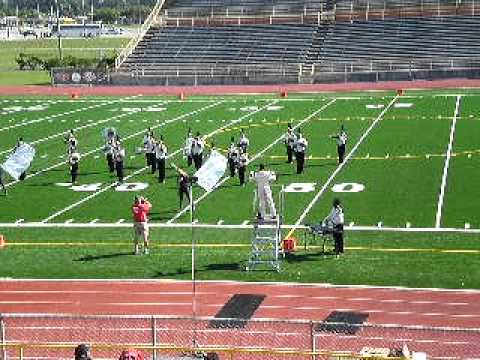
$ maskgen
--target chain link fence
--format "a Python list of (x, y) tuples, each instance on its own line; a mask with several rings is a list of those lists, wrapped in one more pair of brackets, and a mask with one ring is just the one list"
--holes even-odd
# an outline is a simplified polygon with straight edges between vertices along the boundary
[(132, 347), (142, 349), (147, 358), (157, 360), (179, 358), (196, 350), (216, 352), (220, 359), (250, 360), (289, 359), (315, 360), (324, 359), (359, 359), (372, 354), (391, 359), (400, 357), (405, 344), (411, 351), (426, 353), (429, 359), (474, 359), (480, 354), (480, 329), (469, 329), (370, 324), (358, 322), (334, 322), (327, 319), (321, 322), (254, 319), (249, 320), (208, 318), (142, 316), (87, 316), (10, 314), (0, 316), (0, 360), (33, 359), (71, 359), (76, 345), (86, 343), (91, 345), (93, 359), (117, 359), (122, 349)]

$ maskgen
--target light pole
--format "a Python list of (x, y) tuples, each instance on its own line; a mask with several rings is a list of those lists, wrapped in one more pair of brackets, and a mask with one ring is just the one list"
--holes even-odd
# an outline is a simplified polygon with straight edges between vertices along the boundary
[(62, 48), (62, 41), (60, 31), (60, 10), (58, 2), (58, 0), (55, 0), (56, 9), (56, 13), (57, 21), (56, 20), (57, 26), (57, 31), (58, 45), (59, 59), (61, 60), (63, 59)]

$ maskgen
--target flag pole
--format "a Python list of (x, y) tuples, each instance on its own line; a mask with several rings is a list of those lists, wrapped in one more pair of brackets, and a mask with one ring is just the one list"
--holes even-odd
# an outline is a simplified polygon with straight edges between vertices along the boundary
[(193, 326), (192, 343), (193, 347), (197, 347), (196, 318), (196, 283), (195, 268), (196, 252), (195, 254), (196, 246), (194, 226), (194, 212), (193, 189), (193, 183), (191, 182), (189, 187), (190, 205), (190, 212), (191, 234), (191, 240), (192, 244), (191, 249), (191, 268), (192, 290), (192, 310)]

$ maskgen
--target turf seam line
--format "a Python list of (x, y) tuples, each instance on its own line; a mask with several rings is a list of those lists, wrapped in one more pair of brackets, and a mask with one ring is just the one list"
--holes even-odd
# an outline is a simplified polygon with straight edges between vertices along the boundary
[[(87, 196), (63, 209), (53, 214), (42, 220), (43, 223), (47, 222), (55, 218), (88, 201), (93, 198), (118, 185), (118, 182), (114, 182), (102, 189), (92, 194)], [(241, 117), (231, 121), (227, 124), (220, 127), (215, 130), (204, 136), (204, 140), (205, 139), (209, 138), (217, 133), (230, 126), (242, 121), (246, 118), (251, 116), (271, 105), (277, 102), (276, 100), (252, 112), (242, 116)], [(214, 104), (186, 114), (182, 115), (169, 122), (176, 121), (185, 117), (188, 117), (206, 109), (216, 106), (225, 102), (224, 100), (214, 103)], [(150, 167), (146, 166), (137, 170), (128, 176), (125, 177), (125, 181), (141, 173)], [(182, 152), (184, 150), (183, 146), (178, 149), (172, 153), (167, 156), (167, 159), (171, 158)], [(167, 124), (168, 122), (163, 123)], [(155, 127), (151, 127), (152, 129)]]
[(456, 104), (451, 127), (450, 132), (449, 143), (447, 147), (446, 159), (445, 160), (443, 172), (441, 185), (439, 193), (435, 223), (435, 228), (440, 228), (441, 224), (442, 212), (443, 208), (444, 198), (447, 181), (448, 172), (450, 160), (451, 158), (456, 125), (458, 115), (460, 106), (461, 96), (459, 95), (456, 99)]
[[(293, 127), (293, 131), (302, 125), (310, 120), (332, 104), (336, 102), (336, 97), (320, 108), (309, 115), (302, 120)], [(260, 157), (267, 151), (271, 149), (275, 145), (279, 142), (284, 139), (284, 134), (283, 134), (259, 152), (247, 162), (247, 166)], [(198, 198), (194, 202), (195, 206), (227, 181), (231, 177), (225, 177), (218, 182), (212, 190), (204, 193)], [(167, 222), (167, 224), (171, 224), (184, 214), (190, 209), (189, 205), (185, 207)]]
[(321, 188), (317, 193), (312, 200), (307, 206), (304, 211), (300, 216), (295, 223), (293, 228), (289, 232), (286, 237), (287, 238), (291, 237), (295, 231), (297, 226), (302, 222), (333, 180), (339, 172), (340, 172), (353, 156), (357, 149), (363, 142), (364, 140), (383, 117), (388, 110), (389, 110), (399, 97), (397, 94), (390, 102), (382, 111), (378, 116), (362, 135), (350, 152), (346, 157), (343, 163), (337, 166), (337, 167)]

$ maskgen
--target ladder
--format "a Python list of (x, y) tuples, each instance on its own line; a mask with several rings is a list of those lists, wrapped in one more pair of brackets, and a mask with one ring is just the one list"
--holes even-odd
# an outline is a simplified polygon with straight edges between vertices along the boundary
[(269, 218), (263, 219), (257, 218), (253, 225), (252, 247), (249, 260), (246, 267), (247, 271), (253, 270), (258, 266), (262, 265), (276, 271), (280, 271), (280, 262), (283, 252), (280, 245), (282, 237), (281, 230), (281, 219), (279, 215), (275, 218)]

